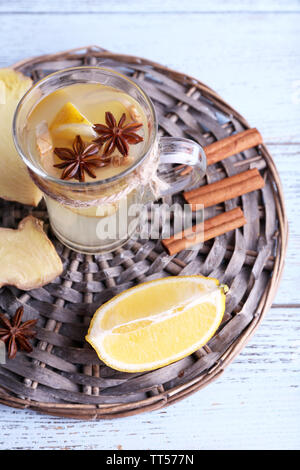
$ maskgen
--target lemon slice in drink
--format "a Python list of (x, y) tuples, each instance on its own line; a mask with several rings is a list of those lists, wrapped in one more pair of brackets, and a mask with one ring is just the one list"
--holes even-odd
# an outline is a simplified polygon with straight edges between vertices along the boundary
[(92, 319), (86, 339), (96, 351), (100, 359), (109, 366), (120, 371), (133, 372), (141, 372), (165, 366), (182, 358), (192, 353), (208, 342), (219, 326), (225, 310), (225, 299), (224, 288), (220, 286), (218, 280), (195, 275), (182, 277), (169, 277), (141, 284), (120, 294), (99, 308)]
[(93, 125), (78, 109), (75, 105), (70, 102), (66, 102), (57, 114), (54, 119), (50, 126), (50, 130), (53, 135), (57, 137), (66, 139), (73, 138), (77, 135), (88, 138), (93, 138), (97, 136), (96, 132), (93, 129)]
[(70, 102), (66, 102), (57, 114), (54, 119), (51, 125), (50, 129), (52, 130), (56, 129), (62, 125), (73, 124), (83, 124), (87, 125), (92, 126), (92, 125), (87, 119), (84, 115), (82, 115), (75, 105)]
[(58, 127), (51, 131), (52, 135), (57, 138), (61, 139), (72, 140), (77, 136), (75, 135), (79, 135), (83, 138), (89, 139), (93, 139), (97, 137), (97, 133), (95, 132), (91, 126), (84, 124), (68, 124), (66, 125), (62, 125)]

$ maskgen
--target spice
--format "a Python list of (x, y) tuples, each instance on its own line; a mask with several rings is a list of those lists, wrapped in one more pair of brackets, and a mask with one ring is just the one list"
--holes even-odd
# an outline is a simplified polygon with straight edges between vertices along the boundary
[(205, 152), (207, 159), (207, 164), (211, 165), (228, 157), (236, 154), (243, 151), (256, 146), (263, 142), (262, 137), (258, 130), (256, 128), (252, 128), (236, 134), (234, 134), (228, 137), (215, 142), (203, 148)]
[(145, 140), (135, 132), (142, 127), (142, 124), (132, 121), (124, 126), (126, 115), (123, 113), (118, 123), (111, 112), (106, 112), (105, 116), (106, 126), (102, 124), (94, 124), (93, 129), (101, 136), (93, 141), (101, 147), (105, 142), (104, 155), (108, 156), (112, 154), (116, 148), (124, 157), (128, 156), (129, 148), (129, 144), (137, 144)]
[[(241, 152), (261, 144), (263, 143), (262, 136), (256, 128), (252, 128), (232, 135), (230, 136), (203, 147), (206, 157), (207, 162), (207, 166), (212, 165), (224, 159)], [(192, 171), (192, 167), (185, 165), (181, 165), (182, 169), (181, 174), (183, 176), (190, 173)]]
[(0, 95), (0, 152), (1, 160), (0, 183), (0, 198), (6, 199), (10, 201), (17, 201), (23, 204), (37, 206), (42, 198), (42, 194), (31, 180), (27, 171), (24, 171), (24, 167), (20, 160), (18, 153), (13, 143), (12, 123), (14, 114), (17, 106), (24, 93), (32, 86), (32, 79), (11, 68), (0, 68), (0, 82), (2, 90), (2, 98)]
[(63, 264), (54, 246), (43, 229), (43, 221), (42, 221), (30, 215), (20, 221), (17, 229), (13, 229), (1, 227), (0, 232), (1, 261), (0, 268), (0, 288), (5, 285), (15, 286), (19, 289), (24, 290), (29, 290), (41, 287), (49, 283), (62, 273), (63, 269)]
[(170, 256), (173, 255), (198, 244), (198, 243), (207, 241), (218, 236), (245, 225), (247, 221), (244, 216), (243, 211), (239, 208), (235, 208), (235, 209), (228, 211), (206, 220), (199, 224), (193, 226), (167, 239), (162, 240), (162, 244)]
[(209, 207), (258, 189), (261, 189), (265, 183), (257, 168), (254, 168), (227, 178), (225, 178), (214, 183), (208, 184), (184, 193), (184, 198), (190, 205), (192, 210), (197, 210), (202, 203), (204, 207)]
[(64, 162), (53, 166), (64, 170), (62, 171), (61, 179), (67, 180), (74, 178), (81, 182), (85, 182), (85, 172), (93, 178), (97, 178), (93, 171), (93, 168), (106, 166), (109, 162), (109, 161), (102, 159), (100, 155), (96, 155), (99, 151), (99, 146), (94, 143), (88, 145), (84, 143), (80, 135), (77, 135), (74, 140), (72, 149), (66, 148), (55, 148), (54, 153)]
[(30, 320), (25, 322), (21, 325), (21, 321), (24, 311), (24, 307), (19, 307), (16, 311), (12, 319), (8, 319), (5, 315), (0, 313), (0, 325), (4, 326), (0, 327), (0, 338), (4, 343), (8, 343), (8, 347), (7, 347), (9, 359), (14, 359), (16, 355), (18, 348), (27, 352), (31, 352), (32, 348), (27, 338), (33, 338), (36, 333), (32, 328), (37, 322), (37, 320)]

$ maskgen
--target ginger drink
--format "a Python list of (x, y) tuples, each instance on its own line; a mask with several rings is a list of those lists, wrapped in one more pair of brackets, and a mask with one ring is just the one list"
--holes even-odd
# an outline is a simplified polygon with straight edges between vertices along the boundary
[[(26, 127), (28, 151), (33, 157), (37, 165), (52, 177), (72, 182), (82, 182), (107, 181), (131, 168), (144, 152), (148, 137), (148, 129), (147, 118), (140, 104), (133, 97), (115, 88), (97, 83), (77, 83), (57, 90), (40, 100), (29, 115)], [(52, 227), (55, 233), (61, 241), (69, 246), (82, 252), (91, 252), (88, 247), (99, 246), (99, 238), (109, 238), (103, 241), (103, 252), (107, 241), (111, 250), (112, 238), (120, 239), (123, 230), (125, 235), (131, 223), (130, 233), (132, 233), (138, 220), (137, 214), (128, 215), (128, 207), (138, 201), (137, 192), (135, 188), (123, 198), (115, 200), (110, 190), (106, 201), (99, 205), (75, 206), (60, 203), (58, 198), (45, 197)]]

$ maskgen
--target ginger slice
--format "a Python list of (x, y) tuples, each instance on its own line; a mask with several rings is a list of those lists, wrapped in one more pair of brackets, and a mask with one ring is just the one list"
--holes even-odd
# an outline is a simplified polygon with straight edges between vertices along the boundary
[(41, 157), (50, 155), (53, 150), (53, 146), (52, 137), (51, 137), (47, 122), (44, 120), (39, 123), (36, 128), (37, 146), (39, 153)]
[(5, 104), (6, 100), (6, 88), (3, 81), (0, 80), (0, 104)]
[(32, 84), (31, 79), (12, 69), (5, 68), (0, 70), (0, 163), (1, 167), (0, 176), (0, 197), (9, 200), (17, 201), (26, 204), (37, 206), (42, 196), (42, 194), (32, 181), (28, 173), (26, 166), (22, 161), (14, 145), (12, 134), (12, 124), (14, 112), (19, 101)]
[(32, 216), (28, 216), (20, 222), (17, 230), (5, 228), (0, 228), (0, 255), (1, 259), (0, 268), (0, 288), (4, 285), (13, 285), (22, 290), (28, 290), (44, 286), (61, 274), (63, 269), (62, 262), (53, 245), (47, 236), (43, 229), (43, 222)]
[(142, 119), (142, 115), (141, 114), (138, 110), (136, 106), (132, 105), (129, 108), (129, 113), (131, 117), (134, 121), (140, 121)]
[(59, 178), (60, 176), (60, 171), (54, 167), (55, 162), (54, 151), (54, 147), (52, 137), (49, 130), (47, 122), (44, 120), (39, 123), (36, 127), (36, 144), (39, 155), (41, 165), (46, 172), (51, 175), (55, 176)]

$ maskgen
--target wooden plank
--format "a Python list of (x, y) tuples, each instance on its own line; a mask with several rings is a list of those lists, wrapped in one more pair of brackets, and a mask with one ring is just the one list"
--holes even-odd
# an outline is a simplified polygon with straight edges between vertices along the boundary
[[(277, 305), (287, 303), (289, 308), (272, 308), (248, 345), (218, 381), (196, 394), (168, 409), (115, 421), (91, 422), (80, 422), (44, 416), (28, 411), (20, 411), (0, 406), (0, 449), (181, 449), (256, 449), (299, 449), (300, 436), (299, 417), (299, 309), (291, 308), (291, 304), (299, 305), (299, 210), (299, 153), (300, 81), (300, 55), (297, 40), (300, 28), (299, 15), (279, 12), (299, 12), (300, 5), (298, 0), (268, 0), (190, 1), (168, 0), (162, 2), (157, 0), (124, 2), (115, 0), (106, 3), (87, 0), (47, 1), (16, 0), (0, 2), (1, 23), (0, 36), (1, 43), (0, 66), (7, 66), (24, 57), (96, 43), (110, 50), (143, 56), (195, 76), (214, 88), (263, 133), (264, 139), (270, 143), (270, 149), (282, 177), (290, 226), (290, 240), (285, 272), (276, 300)], [(295, 143), (286, 147), (283, 142)]]
[(226, 13), (241, 12), (264, 12), (268, 11), (275, 12), (292, 12), (300, 10), (300, 6), (298, 0), (289, 0), (288, 4), (285, 0), (266, 0), (262, 1), (256, 0), (230, 0), (225, 2), (221, 0), (215, 0), (213, 3), (208, 0), (190, 0), (184, 3), (180, 0), (166, 0), (162, 2), (159, 0), (150, 0), (146, 2), (135, 0), (128, 2), (121, 0), (111, 0), (108, 2), (92, 2), (89, 0), (64, 0), (64, 2), (57, 0), (41, 0), (32, 2), (32, 0), (14, 0), (13, 2), (9, 1), (2, 1), (0, 5), (0, 12), (16, 12), (20, 13), (39, 12), (47, 13), (60, 12), (73, 12), (81, 13), (104, 12), (122, 13), (125, 12), (158, 12), (162, 13), (173, 12), (189, 13), (210, 12), (222, 12)]
[(215, 0), (213, 3), (208, 0), (190, 0), (184, 4), (179, 0), (165, 0), (163, 3), (159, 0), (150, 0), (146, 2), (135, 0), (128, 2), (121, 0), (110, 0), (110, 2), (92, 2), (89, 0), (66, 0), (62, 2), (58, 0), (41, 0), (33, 2), (30, 0), (14, 0), (13, 2), (7, 1), (1, 2), (0, 8), (0, 12), (21, 12), (25, 13), (34, 12), (76, 12), (80, 13), (103, 12), (112, 12), (116, 13), (129, 12), (179, 12), (183, 13), (190, 12), (196, 13), (203, 12), (254, 12), (268, 11), (275, 12), (290, 12), (299, 11), (300, 7), (298, 0), (289, 0), (288, 4), (285, 0), (266, 0), (262, 1), (256, 0), (230, 0), (225, 2), (221, 0)]
[(152, 449), (300, 449), (300, 419), (299, 398), (300, 376), (299, 372), (300, 350), (299, 334), (300, 320), (298, 309), (271, 309), (247, 346), (219, 379), (197, 393), (169, 408), (124, 419), (95, 422), (80, 422), (68, 419), (61, 419), (37, 414), (27, 410), (14, 410), (0, 405), (0, 449), (74, 449), (78, 450), (101, 449), (113, 450)]
[(284, 192), (287, 215), (289, 223), (289, 239), (286, 262), (282, 279), (274, 303), (279, 304), (298, 304), (300, 307), (300, 295), (298, 285), (298, 280), (300, 269), (300, 260), (299, 256), (300, 250), (300, 209), (299, 205), (300, 187), (300, 175), (298, 170), (300, 151), (300, 145), (278, 145), (276, 146), (270, 146), (269, 149), (274, 159), (280, 175)]
[[(221, 96), (244, 115), (252, 125), (258, 127), (266, 141), (279, 142), (299, 142), (300, 86), (300, 51), (296, 39), (300, 33), (299, 14), (264, 13), (254, 14), (239, 13), (231, 14), (182, 14), (171, 13), (167, 15), (155, 14), (125, 14), (108, 15), (96, 13), (81, 15), (68, 13), (67, 20), (65, 14), (25, 14), (2, 14), (0, 37), (2, 47), (0, 51), (0, 66), (6, 66), (26, 57), (97, 43), (105, 48), (122, 53), (127, 53), (145, 57), (196, 77), (219, 92)], [(10, 34), (15, 30), (19, 34)], [(209, 40), (213, 32), (213, 40)]]

